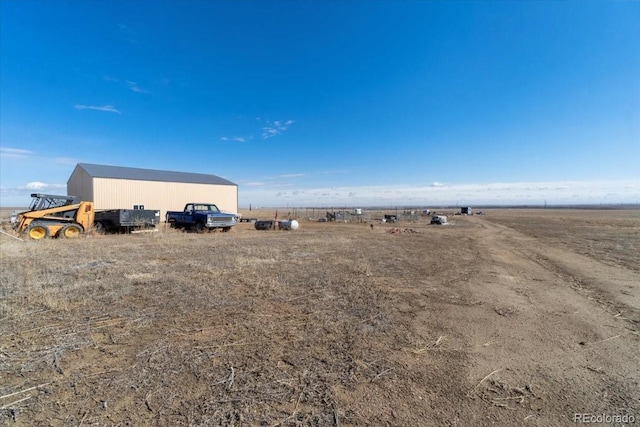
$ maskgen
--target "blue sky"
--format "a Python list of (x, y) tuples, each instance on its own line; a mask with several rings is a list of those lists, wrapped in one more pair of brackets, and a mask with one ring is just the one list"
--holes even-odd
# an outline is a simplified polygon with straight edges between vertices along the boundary
[(216, 174), (239, 184), (239, 206), (332, 206), (482, 204), (627, 203), (640, 202), (640, 1), (472, 1), (59, 1), (1, 0), (0, 11), (0, 205), (26, 206), (31, 192), (66, 193), (66, 182), (77, 162)]

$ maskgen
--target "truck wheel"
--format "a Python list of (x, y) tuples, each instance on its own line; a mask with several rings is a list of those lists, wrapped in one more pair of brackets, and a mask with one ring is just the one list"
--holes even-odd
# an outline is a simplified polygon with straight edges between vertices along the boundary
[(94, 223), (94, 229), (96, 233), (100, 234), (104, 234), (105, 232), (105, 228), (102, 222), (98, 221), (99, 222)]
[(46, 238), (49, 236), (49, 230), (46, 226), (40, 225), (32, 225), (34, 226), (30, 226), (27, 230), (27, 235), (30, 239), (34, 240), (38, 240)]
[(202, 223), (196, 223), (194, 227), (195, 231), (198, 233), (202, 233), (204, 229), (204, 227)]
[(75, 224), (69, 224), (61, 229), (58, 235), (59, 237), (68, 238), (77, 238), (83, 231), (82, 229), (79, 225)]

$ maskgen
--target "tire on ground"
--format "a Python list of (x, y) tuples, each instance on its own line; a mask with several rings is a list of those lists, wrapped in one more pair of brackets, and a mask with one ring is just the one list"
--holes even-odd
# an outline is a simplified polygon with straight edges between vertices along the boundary
[(28, 227), (27, 231), (27, 235), (30, 239), (35, 240), (40, 240), (49, 237), (49, 230), (47, 226), (40, 224), (36, 224)]
[(80, 236), (83, 232), (83, 231), (82, 227), (76, 224), (69, 224), (65, 226), (59, 231), (58, 236), (64, 238), (76, 238)]

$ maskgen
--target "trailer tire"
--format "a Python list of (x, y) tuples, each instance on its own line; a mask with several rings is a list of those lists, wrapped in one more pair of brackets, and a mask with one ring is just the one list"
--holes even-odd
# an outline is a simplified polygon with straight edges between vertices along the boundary
[(98, 221), (94, 223), (94, 229), (96, 233), (100, 234), (104, 234), (106, 231), (104, 224), (100, 221)]
[(69, 224), (64, 227), (59, 231), (58, 236), (64, 238), (78, 238), (83, 232), (83, 228), (76, 224)]
[(27, 230), (27, 236), (32, 240), (40, 240), (48, 237), (49, 235), (49, 228), (43, 225), (38, 224), (30, 226)]

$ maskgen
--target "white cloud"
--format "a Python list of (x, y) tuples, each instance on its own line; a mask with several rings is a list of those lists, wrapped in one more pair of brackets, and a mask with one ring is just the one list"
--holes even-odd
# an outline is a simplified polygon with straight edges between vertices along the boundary
[(151, 92), (141, 88), (136, 82), (129, 80), (125, 80), (123, 81), (117, 78), (116, 78), (109, 76), (103, 76), (104, 80), (110, 82), (119, 83), (117, 84), (123, 85), (127, 87), (132, 91), (138, 93), (142, 93), (147, 94)]
[[(294, 120), (290, 120), (264, 121), (266, 125), (262, 127), (261, 137), (264, 139), (268, 139), (282, 134), (294, 123)], [(232, 137), (224, 136), (219, 139), (223, 141), (227, 141), (246, 142), (253, 139), (253, 135), (247, 137), (243, 136), (236, 136)], [(263, 121), (260, 117), (256, 117), (256, 121), (261, 122)]]
[[(296, 187), (295, 178), (304, 177), (308, 175), (304, 173), (292, 173), (290, 174), (284, 174), (272, 176), (263, 176), (260, 181), (256, 180), (252, 180), (242, 181), (239, 183), (240, 187), (259, 187), (263, 189), (268, 189), (281, 190), (284, 188)], [(298, 192), (294, 195), (300, 194)], [(279, 197), (284, 195), (280, 194)]]
[(477, 205), (524, 204), (564, 204), (637, 203), (640, 199), (640, 184), (627, 179), (626, 181), (562, 182), (520, 183), (491, 183), (451, 184), (440, 186), (429, 184), (422, 186), (404, 185), (384, 186), (349, 186), (325, 188), (321, 187), (311, 188), (295, 188), (300, 193), (286, 192), (283, 185), (246, 188), (240, 185), (239, 192), (240, 203), (268, 206), (278, 206), (278, 198), (287, 197), (290, 202), (303, 206), (337, 205), (356, 202), (363, 206), (403, 205), (422, 206), (437, 206), (463, 204)]
[(31, 151), (23, 149), (4, 147), (0, 147), (0, 157), (8, 159), (24, 159), (30, 157), (35, 153)]
[(122, 114), (121, 112), (114, 107), (110, 105), (100, 106), (91, 106), (79, 104), (77, 104), (73, 107), (79, 110), (83, 110), (87, 109), (90, 110), (94, 110), (108, 112), (113, 112), (118, 114)]
[(27, 189), (34, 190), (45, 188), (49, 185), (48, 184), (35, 181), (37, 182), (33, 182), (26, 184), (25, 188)]
[(221, 137), (220, 140), (225, 141), (233, 141), (243, 143), (247, 141), (252, 139), (251, 135), (250, 137), (237, 136), (229, 137), (223, 136), (225, 137)]
[(29, 190), (44, 190), (59, 189), (66, 188), (66, 184), (52, 184), (36, 181), (28, 183), (24, 186), (24, 189)]
[(5, 207), (25, 207), (29, 205), (30, 201), (30, 194), (34, 193), (55, 194), (66, 195), (66, 184), (49, 183), (38, 181), (35, 181), (20, 185), (0, 186), (0, 206)]
[(131, 90), (134, 92), (139, 93), (148, 93), (150, 92), (141, 88), (140, 88), (136, 82), (130, 81), (126, 80), (128, 81), (125, 81), (126, 84), (129, 88)]
[(263, 132), (262, 133), (262, 138), (267, 139), (275, 136), (280, 135), (288, 129), (294, 122), (293, 120), (287, 120), (285, 121), (266, 121), (267, 125), (262, 128)]

